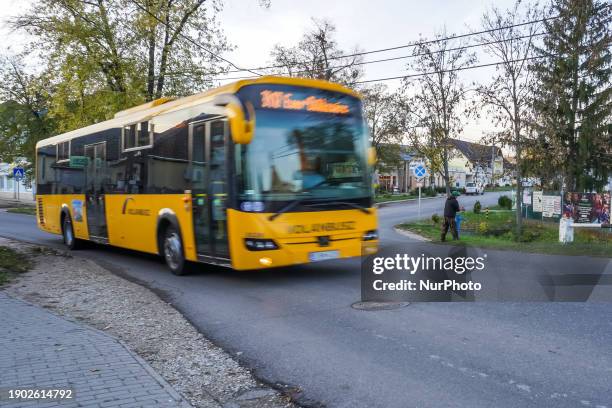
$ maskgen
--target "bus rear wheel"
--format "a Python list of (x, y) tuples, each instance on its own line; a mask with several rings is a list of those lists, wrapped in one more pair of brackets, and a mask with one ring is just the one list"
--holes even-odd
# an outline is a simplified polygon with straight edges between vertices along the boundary
[(71, 218), (69, 215), (65, 215), (63, 219), (62, 226), (62, 234), (64, 243), (70, 250), (74, 250), (80, 248), (80, 242), (76, 237), (75, 239), (74, 230), (72, 224)]
[(171, 272), (176, 275), (185, 275), (185, 260), (182, 241), (178, 231), (172, 226), (168, 226), (165, 231), (163, 239), (163, 255), (166, 263)]

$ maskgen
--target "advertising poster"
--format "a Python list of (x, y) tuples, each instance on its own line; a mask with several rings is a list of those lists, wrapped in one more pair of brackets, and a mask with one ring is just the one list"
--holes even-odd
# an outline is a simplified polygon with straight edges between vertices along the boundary
[(75, 222), (82, 222), (83, 220), (83, 201), (81, 200), (75, 199), (73, 200), (72, 201), (72, 211), (73, 217)]
[(543, 210), (543, 191), (534, 191), (533, 194), (533, 212), (542, 212)]
[(523, 204), (526, 205), (531, 205), (532, 203), (531, 199), (531, 195), (529, 191), (525, 190), (523, 192)]
[(585, 193), (567, 192), (564, 197), (564, 201), (563, 216), (571, 218), (577, 223), (610, 223), (610, 192), (598, 193)]
[(557, 195), (543, 195), (541, 204), (542, 208), (542, 213), (543, 217), (553, 217), (561, 215), (561, 197)]

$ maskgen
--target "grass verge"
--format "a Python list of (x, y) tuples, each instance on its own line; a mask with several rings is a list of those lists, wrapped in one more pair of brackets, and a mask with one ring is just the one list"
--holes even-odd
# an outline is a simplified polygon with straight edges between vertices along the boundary
[(485, 192), (498, 192), (511, 191), (517, 187), (513, 186), (505, 186), (499, 187), (501, 186), (497, 186), (495, 187), (489, 187), (485, 188)]
[[(479, 214), (468, 211), (462, 213), (463, 218), (460, 229), (460, 244), (477, 247), (512, 250), (524, 252), (551, 254), (598, 256), (612, 257), (612, 232), (604, 229), (575, 230), (573, 243), (563, 244), (558, 242), (558, 224), (531, 220), (524, 220), (522, 237), (517, 237), (514, 232), (514, 211), (502, 210), (497, 207), (492, 207), (488, 217), (484, 211)], [(413, 232), (430, 239), (441, 244), (440, 240), (441, 220), (437, 222), (430, 220), (422, 220), (415, 222), (409, 222), (397, 225), (397, 228)], [(457, 244), (457, 241), (452, 241), (449, 232), (446, 243)]]
[[(375, 203), (382, 203), (402, 200), (413, 199), (418, 199), (418, 195), (408, 194), (397, 194), (393, 195), (389, 194), (385, 194), (381, 195), (375, 196)], [(426, 194), (425, 192), (422, 192), (421, 198), (430, 198), (438, 196), (436, 195)]]
[(26, 272), (31, 268), (32, 264), (25, 254), (23, 254), (11, 248), (4, 246), (0, 246), (0, 286), (5, 284), (8, 282), (18, 274)]
[(379, 203), (395, 201), (410, 199), (418, 198), (418, 196), (416, 196), (408, 194), (394, 194), (396, 195), (388, 194), (382, 194), (384, 195), (379, 195), (375, 196), (375, 203)]
[(36, 208), (34, 207), (17, 207), (15, 208), (8, 208), (6, 211), (10, 213), (24, 214), (31, 215), (36, 215)]

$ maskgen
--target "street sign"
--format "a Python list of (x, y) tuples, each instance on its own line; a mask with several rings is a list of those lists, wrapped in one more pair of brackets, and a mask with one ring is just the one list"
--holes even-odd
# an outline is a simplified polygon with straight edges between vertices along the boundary
[(412, 171), (414, 171), (415, 167), (419, 166), (420, 165), (424, 166), (424, 161), (420, 159), (415, 159), (409, 163), (409, 169)]
[(415, 167), (413, 171), (414, 174), (417, 178), (421, 178), (426, 177), (427, 173), (427, 170), (424, 165), (419, 165)]
[(14, 167), (13, 170), (13, 177), (14, 177), (16, 181), (20, 181), (24, 178), (25, 172), (23, 168), (21, 167)]
[(25, 173), (24, 169), (21, 167), (14, 167), (13, 170), (13, 176), (16, 181), (14, 184), (15, 191), (14, 192), (14, 198), (18, 199), (19, 201), (19, 196), (20, 182), (24, 177)]

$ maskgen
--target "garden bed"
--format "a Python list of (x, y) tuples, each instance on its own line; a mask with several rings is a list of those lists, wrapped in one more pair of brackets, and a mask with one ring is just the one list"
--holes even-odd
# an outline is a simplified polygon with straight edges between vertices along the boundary
[[(478, 214), (471, 211), (461, 212), (462, 220), (460, 226), (460, 243), (472, 246), (555, 254), (580, 255), (588, 255), (612, 257), (612, 232), (608, 229), (575, 230), (574, 242), (565, 244), (558, 242), (558, 223), (529, 220), (523, 220), (523, 232), (520, 237), (515, 234), (515, 214), (513, 210), (505, 210), (496, 206), (490, 208), (488, 215), (484, 209)], [(399, 224), (397, 228), (418, 234), (435, 242), (440, 242), (441, 218), (432, 217), (432, 219)], [(447, 241), (456, 244), (456, 240), (452, 242), (450, 232), (447, 236)]]

